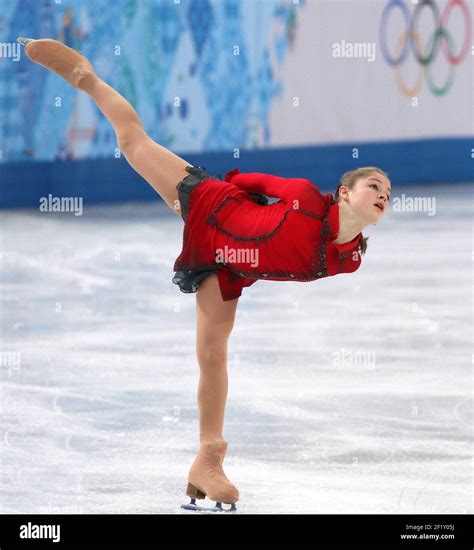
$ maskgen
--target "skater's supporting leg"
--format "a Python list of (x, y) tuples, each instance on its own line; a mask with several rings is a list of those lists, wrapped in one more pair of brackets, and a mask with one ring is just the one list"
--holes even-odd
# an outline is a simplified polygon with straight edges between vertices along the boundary
[(200, 444), (223, 438), (223, 430), (225, 407), (228, 388), (227, 361), (227, 345), (234, 323), (238, 299), (223, 302), (220, 291), (217, 276), (211, 274), (199, 285), (196, 295), (196, 349), (200, 370), (200, 377), (198, 391), (198, 401), (200, 416)]

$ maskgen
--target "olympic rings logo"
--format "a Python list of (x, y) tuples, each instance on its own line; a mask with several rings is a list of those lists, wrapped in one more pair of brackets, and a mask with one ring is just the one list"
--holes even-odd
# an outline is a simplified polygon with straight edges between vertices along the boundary
[[(470, 49), (472, 34), (472, 19), (469, 9), (464, 0), (449, 0), (442, 14), (434, 0), (421, 0), (417, 3), (411, 19), (409, 9), (403, 0), (390, 0), (383, 10), (380, 25), (380, 43), (383, 56), (389, 65), (395, 67), (398, 86), (403, 93), (410, 97), (417, 96), (423, 84), (423, 77), (425, 76), (432, 93), (437, 96), (444, 96), (452, 86), (454, 78), (454, 66), (459, 64), (463, 61)], [(396, 7), (400, 8), (404, 17), (407, 31), (403, 32), (396, 46), (395, 57), (390, 54), (386, 39), (388, 19), (392, 10)], [(457, 5), (462, 10), (464, 17), (464, 40), (459, 54), (455, 55), (455, 47), (453, 38), (447, 29), (449, 19), (452, 9)], [(430, 73), (429, 66), (437, 58), (441, 44), (444, 54), (449, 62), (449, 72), (445, 83), (441, 86), (436, 86)], [(427, 42), (425, 51), (420, 35), (416, 29), (417, 24), (421, 11), (426, 6), (430, 8), (435, 22), (435, 29)], [(410, 88), (403, 81), (400, 67), (408, 57), (410, 48), (421, 67), (414, 87)]]

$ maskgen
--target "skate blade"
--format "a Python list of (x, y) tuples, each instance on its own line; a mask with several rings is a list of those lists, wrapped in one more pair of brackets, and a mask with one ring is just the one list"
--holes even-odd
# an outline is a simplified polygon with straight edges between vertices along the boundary
[(180, 508), (187, 510), (201, 512), (223, 512), (227, 513), (232, 512), (236, 512), (237, 510), (235, 503), (230, 504), (230, 508), (224, 508), (221, 502), (217, 502), (215, 506), (211, 508), (203, 507), (196, 504), (196, 499), (192, 498), (190, 504), (182, 504)]
[(34, 39), (26, 38), (22, 37), (18, 37), (17, 39), (17, 43), (18, 42), (24, 46), (25, 46), (29, 43), (34, 41)]

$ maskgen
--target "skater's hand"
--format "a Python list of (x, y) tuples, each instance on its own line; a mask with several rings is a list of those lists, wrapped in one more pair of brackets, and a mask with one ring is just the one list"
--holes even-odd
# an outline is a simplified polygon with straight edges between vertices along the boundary
[(266, 195), (255, 192), (249, 192), (249, 194), (254, 202), (261, 205), (268, 205), (268, 198)]

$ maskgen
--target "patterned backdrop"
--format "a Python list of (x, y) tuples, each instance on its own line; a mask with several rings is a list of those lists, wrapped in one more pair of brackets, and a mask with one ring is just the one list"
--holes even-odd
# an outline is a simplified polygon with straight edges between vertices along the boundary
[[(296, 3), (273, 0), (122, 0), (113, 1), (59, 0), (1, 0), (0, 23), (1, 42), (15, 43), (17, 36), (55, 38), (81, 51), (91, 60), (100, 76), (126, 96), (138, 111), (148, 132), (163, 145), (174, 150), (204, 151), (268, 145), (271, 141), (269, 115), (272, 103), (281, 93), (278, 71), (293, 43), (296, 23), (305, 6), (305, 0)], [(114, 131), (85, 93), (76, 91), (60, 78), (28, 60), (21, 51), (21, 60), (0, 57), (0, 146), (5, 161), (108, 158), (114, 155), (116, 144)]]

